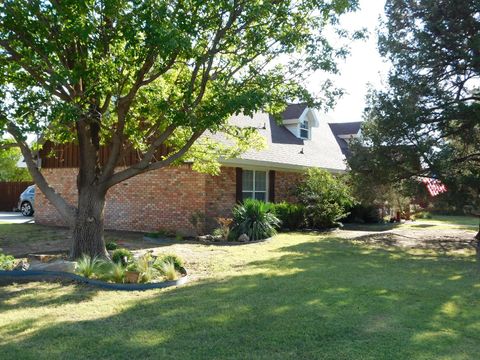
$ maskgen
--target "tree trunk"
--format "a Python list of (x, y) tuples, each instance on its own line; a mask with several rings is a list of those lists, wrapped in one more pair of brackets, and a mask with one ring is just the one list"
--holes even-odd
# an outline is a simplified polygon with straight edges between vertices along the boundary
[(71, 252), (71, 256), (74, 260), (79, 257), (84, 253), (92, 257), (98, 256), (103, 257), (108, 257), (103, 236), (104, 224), (104, 218), (105, 192), (93, 187), (86, 187), (79, 189), (78, 204), (78, 210), (75, 217), (75, 222), (73, 228), (73, 243)]

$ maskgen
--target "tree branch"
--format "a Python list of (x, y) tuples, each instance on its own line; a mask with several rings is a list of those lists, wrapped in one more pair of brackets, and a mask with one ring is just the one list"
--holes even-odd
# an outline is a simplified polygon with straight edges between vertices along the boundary
[(202, 135), (204, 130), (195, 132), (182, 148), (172, 155), (167, 158), (163, 160), (150, 163), (141, 162), (121, 171), (114, 174), (111, 178), (107, 180), (107, 184), (106, 187), (109, 188), (119, 183), (139, 174), (168, 166), (169, 165), (183, 156), (190, 148), (198, 138)]
[(11, 122), (7, 120), (7, 128), (9, 132), (15, 139), (21, 151), (28, 169), (35, 183), (46, 197), (50, 201), (71, 227), (73, 225), (76, 208), (65, 201), (63, 197), (56, 193), (54, 189), (49, 186), (43, 175), (38, 168), (36, 163), (35, 163), (30, 149), (26, 143), (22, 138), (20, 130)]

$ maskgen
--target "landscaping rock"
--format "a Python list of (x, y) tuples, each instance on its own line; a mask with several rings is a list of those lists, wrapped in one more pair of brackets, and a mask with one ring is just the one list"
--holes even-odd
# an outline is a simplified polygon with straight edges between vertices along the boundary
[(220, 235), (212, 235), (208, 234), (206, 235), (198, 236), (195, 238), (199, 241), (209, 241), (218, 242), (223, 241), (223, 237)]
[(74, 272), (76, 268), (77, 264), (77, 263), (73, 261), (61, 260), (57, 260), (52, 262), (46, 263), (39, 263), (31, 264), (30, 269), (31, 270), (56, 271), (71, 272)]
[(249, 236), (246, 234), (241, 234), (238, 238), (237, 240), (240, 242), (246, 242), (250, 241)]

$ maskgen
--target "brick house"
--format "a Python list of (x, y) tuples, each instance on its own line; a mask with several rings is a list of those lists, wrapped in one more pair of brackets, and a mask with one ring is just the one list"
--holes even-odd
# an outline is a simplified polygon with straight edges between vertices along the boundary
[[(338, 173), (346, 171), (345, 158), (337, 139), (329, 125), (325, 120), (320, 119), (316, 111), (301, 104), (291, 104), (282, 115), (283, 123), (279, 125), (268, 113), (257, 113), (252, 117), (240, 115), (232, 118), (231, 122), (239, 126), (255, 126), (267, 142), (267, 148), (260, 151), (249, 151), (237, 159), (222, 160), (221, 174), (215, 176), (194, 172), (188, 163), (175, 167), (169, 167), (139, 175), (113, 187), (108, 191), (105, 209), (105, 227), (109, 229), (147, 231), (167, 230), (189, 236), (195, 231), (189, 219), (195, 213), (205, 214), (207, 229), (215, 225), (215, 218), (221, 216), (226, 217), (230, 215), (232, 207), (244, 198), (251, 197), (272, 202), (295, 201), (292, 192), (306, 168), (317, 167)], [(73, 146), (56, 147), (52, 157), (52, 149), (46, 148), (40, 154), (43, 174), (54, 189), (72, 203), (76, 203), (76, 178), (78, 162), (78, 154)], [(35, 220), (39, 224), (58, 225), (65, 225), (59, 214), (40, 191), (37, 190)]]

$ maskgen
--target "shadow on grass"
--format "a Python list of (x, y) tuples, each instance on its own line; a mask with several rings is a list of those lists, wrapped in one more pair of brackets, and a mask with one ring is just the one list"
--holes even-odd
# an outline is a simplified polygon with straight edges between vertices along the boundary
[[(40, 283), (30, 282), (20, 282), (16, 283), (17, 287), (13, 291), (11, 287), (0, 286), (0, 309), (5, 310), (20, 308), (38, 308), (48, 306), (59, 306), (66, 303), (79, 303), (90, 300), (94, 297), (98, 290), (84, 285), (66, 281), (59, 281), (50, 285), (49, 289), (54, 291), (42, 292), (34, 285)], [(53, 290), (68, 286), (68, 291), (58, 296), (52, 295), (56, 292)]]
[(438, 226), (435, 224), (413, 224), (411, 225), (410, 226), (410, 227), (415, 228), (426, 228)]
[[(303, 243), (274, 250), (276, 256), (244, 265), (244, 273), (218, 282), (203, 282), (165, 292), (151, 292), (123, 305), (118, 313), (91, 320), (54, 322), (2, 344), (0, 349), (5, 358), (121, 358), (254, 359), (319, 358), (335, 359), (448, 358), (477, 358), (480, 324), (480, 283), (472, 262), (441, 257), (413, 257), (399, 250), (375, 250), (353, 245), (343, 240), (328, 238)], [(70, 299), (55, 299), (40, 306), (60, 306)], [(23, 319), (0, 331), (2, 336), (13, 327), (20, 326)], [(88, 303), (90, 294), (83, 301), (79, 293), (74, 299)], [(13, 293), (9, 297), (14, 304), (18, 295)], [(24, 301), (17, 306), (35, 307)], [(84, 289), (78, 287), (71, 291), (81, 293)]]
[(343, 229), (345, 230), (358, 231), (379, 232), (387, 231), (392, 230), (399, 227), (402, 224), (398, 223), (389, 223), (367, 224), (345, 223)]

